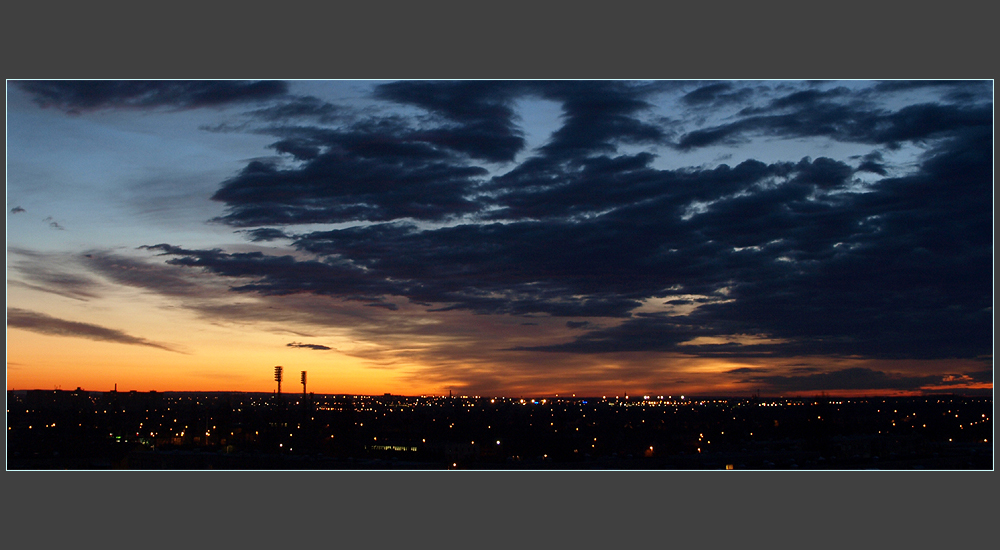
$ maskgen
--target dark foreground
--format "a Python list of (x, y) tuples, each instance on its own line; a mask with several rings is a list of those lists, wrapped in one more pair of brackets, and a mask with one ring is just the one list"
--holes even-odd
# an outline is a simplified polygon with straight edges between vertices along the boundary
[(7, 469), (272, 470), (458, 469), (565, 470), (792, 470), (869, 469), (892, 470), (993, 470), (993, 398), (949, 396), (909, 398), (810, 398), (780, 399), (647, 397), (643, 398), (551, 398), (306, 396), (236, 393), (137, 393), (34, 390), (7, 393)]

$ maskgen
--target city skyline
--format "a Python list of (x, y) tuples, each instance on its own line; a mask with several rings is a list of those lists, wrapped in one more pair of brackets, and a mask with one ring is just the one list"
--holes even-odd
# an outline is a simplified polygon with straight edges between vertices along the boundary
[(272, 391), (274, 366), (309, 372), (309, 391), (328, 394), (610, 395), (625, 394), (907, 395), (925, 393), (992, 394), (992, 81), (395, 81), (7, 81), (7, 387), (191, 391)]

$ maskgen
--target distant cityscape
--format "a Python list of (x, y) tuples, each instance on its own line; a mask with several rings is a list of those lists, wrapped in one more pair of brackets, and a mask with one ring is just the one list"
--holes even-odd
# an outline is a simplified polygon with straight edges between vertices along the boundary
[(664, 395), (572, 397), (336, 395), (220, 392), (97, 392), (78, 390), (8, 390), (7, 395), (7, 469), (242, 470), (480, 469), (547, 470), (914, 470), (993, 470), (992, 398), (943, 395), (917, 397), (816, 398), (702, 397)]

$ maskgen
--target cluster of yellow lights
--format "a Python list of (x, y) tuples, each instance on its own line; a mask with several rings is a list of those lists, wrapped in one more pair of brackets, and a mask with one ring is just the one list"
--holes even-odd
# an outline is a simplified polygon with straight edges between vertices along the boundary
[(369, 447), (373, 450), (392, 451), (416, 452), (418, 448), (414, 446), (392, 445), (373, 445)]

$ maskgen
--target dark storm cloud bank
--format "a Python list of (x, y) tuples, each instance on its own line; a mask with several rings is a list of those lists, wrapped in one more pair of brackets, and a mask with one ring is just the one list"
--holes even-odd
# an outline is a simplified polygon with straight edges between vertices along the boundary
[[(386, 297), (396, 296), (440, 310), (462, 309), (484, 314), (545, 314), (570, 317), (617, 317), (621, 324), (582, 332), (573, 341), (517, 349), (586, 353), (634, 351), (670, 351), (709, 356), (849, 355), (883, 358), (974, 357), (990, 353), (992, 334), (992, 103), (979, 82), (893, 88), (879, 83), (862, 89), (787, 84), (764, 95), (757, 84), (722, 83), (688, 86), (678, 100), (691, 120), (708, 117), (720, 106), (748, 105), (723, 123), (675, 135), (678, 127), (649, 113), (665, 87), (614, 82), (401, 82), (378, 87), (375, 95), (384, 101), (422, 109), (426, 117), (357, 117), (337, 126), (282, 124), (279, 116), (260, 117), (279, 140), (273, 146), (290, 164), (254, 162), (223, 184), (214, 197), (229, 208), (221, 222), (248, 229), (253, 240), (287, 239), (315, 260), (156, 246), (175, 265), (202, 268), (218, 275), (247, 279), (232, 290), (273, 295), (316, 293), (393, 307)], [(866, 155), (841, 160), (823, 157), (669, 170), (655, 168), (655, 154), (634, 147), (672, 146), (682, 150), (745, 141), (756, 135), (783, 138), (819, 137), (876, 147)], [(563, 106), (562, 124), (540, 148), (527, 152), (513, 102), (526, 96), (556, 101)], [(893, 177), (883, 155), (904, 143), (924, 148), (925, 154), (907, 175)], [(338, 222), (375, 222), (339, 230), (292, 234), (290, 225)], [(692, 309), (639, 314), (635, 309), (651, 302)], [(727, 340), (727, 344), (691, 344), (699, 337)], [(903, 105), (901, 94), (918, 92), (919, 102)], [(883, 178), (865, 183), (854, 176), (861, 172)], [(450, 226), (418, 225), (446, 221)]]
[(124, 344), (146, 346), (173, 352), (179, 352), (166, 345), (158, 343), (117, 330), (92, 324), (65, 320), (49, 316), (41, 313), (15, 308), (7, 308), (7, 328), (18, 328), (48, 335), (66, 336), (83, 338), (98, 341), (104, 341)]
[(36, 103), (43, 107), (54, 107), (70, 113), (76, 113), (111, 108), (152, 108), (161, 107), (188, 108), (207, 107), (274, 99), (283, 96), (287, 91), (287, 83), (272, 81), (246, 82), (234, 81), (143, 81), (139, 80), (123, 81), (89, 81), (85, 80), (55, 81), (30, 81), (16, 82), (20, 87), (32, 95)]

